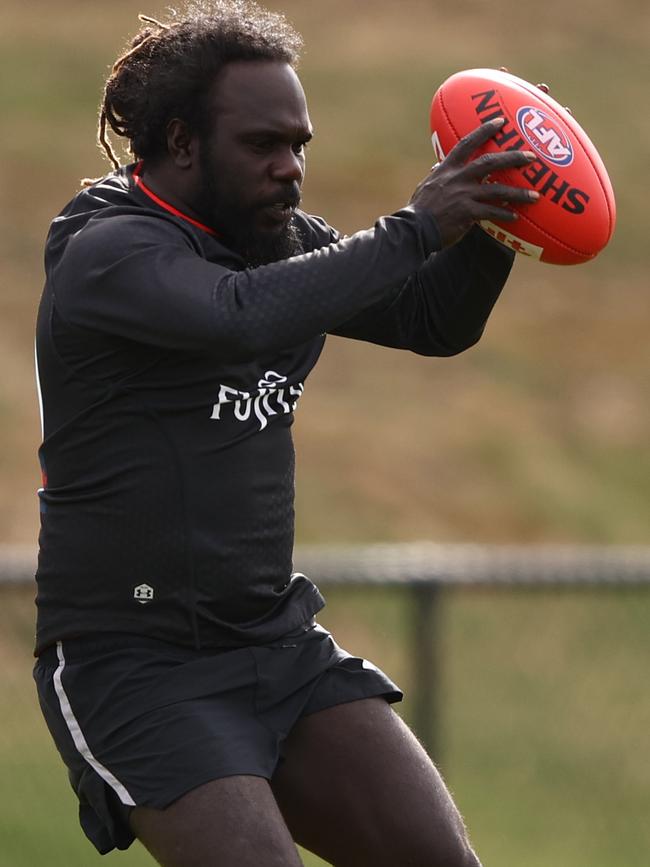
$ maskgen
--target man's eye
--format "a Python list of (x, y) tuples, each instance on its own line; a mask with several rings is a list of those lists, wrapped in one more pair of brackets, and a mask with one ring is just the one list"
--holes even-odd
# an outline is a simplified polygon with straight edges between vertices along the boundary
[(254, 140), (250, 142), (251, 148), (258, 153), (266, 153), (272, 150), (275, 145), (271, 140), (267, 139), (262, 139), (258, 140)]
[(303, 153), (308, 147), (308, 141), (303, 141), (293, 145), (293, 149), (295, 153), (299, 155)]

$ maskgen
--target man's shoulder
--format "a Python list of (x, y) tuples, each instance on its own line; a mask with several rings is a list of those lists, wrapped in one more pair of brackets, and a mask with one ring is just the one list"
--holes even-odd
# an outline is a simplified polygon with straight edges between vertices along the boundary
[(122, 207), (135, 204), (132, 195), (132, 188), (127, 173), (122, 169), (92, 181), (85, 181), (83, 186), (69, 201), (54, 220), (54, 224), (61, 221), (75, 216), (90, 215), (108, 209), (116, 207)]
[(124, 252), (144, 244), (175, 244), (193, 248), (197, 246), (192, 232), (186, 230), (182, 223), (171, 215), (144, 207), (133, 196), (127, 180), (118, 174), (112, 174), (79, 191), (76, 195), (53, 221), (47, 238), (45, 254), (46, 270), (59, 264), (64, 257), (68, 258), (73, 251), (85, 257), (90, 253), (94, 256), (112, 257), (116, 251)]
[(134, 228), (150, 233), (182, 232), (185, 227), (174, 216), (156, 208), (147, 207), (138, 197), (126, 167), (121, 169), (91, 183), (80, 190), (53, 221), (51, 231), (75, 231), (91, 223), (94, 228), (101, 226), (102, 233), (128, 236)]

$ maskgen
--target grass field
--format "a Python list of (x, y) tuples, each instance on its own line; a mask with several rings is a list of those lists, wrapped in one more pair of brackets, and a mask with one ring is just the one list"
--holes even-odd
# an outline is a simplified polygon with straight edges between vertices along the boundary
[[(650, 694), (647, 688), (650, 653), (647, 626), (650, 615), (650, 591), (541, 591), (529, 590), (457, 591), (444, 597), (440, 636), (441, 664), (439, 739), (441, 766), (465, 816), (474, 841), (486, 867), (647, 867), (650, 850), (650, 762)], [(5, 700), (0, 731), (0, 867), (88, 867), (102, 863), (138, 867), (153, 863), (139, 847), (100, 860), (77, 827), (75, 803), (62, 767), (39, 716), (31, 683), (31, 590), (0, 589), (0, 692)], [(411, 682), (408, 649), (409, 602), (401, 592), (375, 589), (370, 597), (367, 590), (332, 590), (322, 622), (335, 631), (340, 643), (384, 666), (408, 692)], [(401, 711), (408, 719), (411, 708), (407, 697)], [(323, 863), (305, 855), (307, 867)]]
[[(306, 390), (295, 425), (298, 451), (298, 533), (300, 542), (403, 540), (650, 543), (650, 413), (648, 409), (650, 248), (647, 241), (650, 52), (650, 6), (646, 0), (515, 2), (388, 0), (288, 0), (267, 5), (285, 9), (306, 37), (302, 74), (317, 134), (310, 151), (304, 205), (344, 231), (354, 231), (402, 205), (432, 161), (427, 125), (428, 105), (438, 83), (459, 68), (503, 65), (533, 81), (545, 80), (588, 130), (610, 169), (619, 208), (618, 230), (609, 248), (592, 264), (565, 269), (519, 261), (481, 344), (456, 359), (428, 360), (332, 339)], [(443, 630), (442, 764), (487, 867), (646, 867), (650, 860), (649, 595), (638, 592), (606, 593), (482, 592), (448, 595)], [(39, 428), (32, 367), (33, 321), (42, 283), (41, 250), (48, 223), (78, 187), (79, 178), (108, 170), (94, 144), (96, 106), (106, 70), (137, 25), (137, 12), (160, 15), (165, 4), (119, 0), (106, 4), (5, 0), (0, 13), (0, 102), (3, 112), (0, 170), (0, 542), (33, 542), (36, 537)], [(0, 589), (0, 867), (88, 867), (99, 862), (76, 828), (74, 800), (35, 707), (30, 677), (33, 622), (29, 591)], [(408, 602), (397, 594), (332, 593), (323, 622), (335, 628), (341, 644), (375, 659), (408, 687), (411, 674), (405, 651), (409, 626)], [(102, 862), (137, 866), (151, 863), (135, 850)]]
[[(453, 71), (470, 66), (503, 64), (532, 81), (544, 80), (585, 125), (609, 167), (618, 200), (618, 228), (610, 247), (592, 264), (566, 269), (519, 262), (481, 344), (456, 359), (428, 360), (333, 339), (309, 383), (295, 427), (299, 450), (299, 531), (303, 540), (412, 538), (639, 542), (650, 540), (647, 375), (650, 359), (645, 191), (650, 134), (645, 94), (650, 75), (647, 46), (650, 8), (643, 0), (610, 4), (597, 0), (571, 7), (559, 0), (535, 5), (504, 0), (488, 5), (468, 0), (442, 6), (418, 0), (400, 3), (334, 0), (326, 5), (293, 0), (270, 5), (285, 8), (305, 36), (306, 49), (301, 69), (317, 134), (309, 153), (304, 205), (349, 232), (402, 205), (432, 160), (427, 125), (429, 99), (438, 83)], [(32, 542), (36, 532), (38, 422), (32, 370), (32, 329), (42, 280), (41, 249), (48, 222), (77, 188), (79, 178), (108, 169), (94, 145), (96, 106), (105, 70), (136, 26), (140, 6), (132, 0), (114, 0), (109, 16), (103, 5), (74, 2), (22, 4), (4, 0), (0, 33), (0, 95), (6, 130), (1, 138), (0, 313), (0, 540)], [(160, 15), (163, 3), (148, 10)]]

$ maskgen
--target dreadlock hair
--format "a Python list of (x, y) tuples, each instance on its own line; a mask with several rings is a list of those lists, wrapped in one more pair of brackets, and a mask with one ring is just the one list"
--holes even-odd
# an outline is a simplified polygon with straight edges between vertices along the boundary
[(206, 129), (206, 99), (214, 78), (227, 63), (239, 60), (268, 60), (285, 62), (296, 68), (303, 40), (281, 14), (266, 10), (252, 0), (192, 0), (179, 12), (171, 8), (167, 20), (160, 21), (145, 15), (138, 15), (144, 25), (115, 63), (107, 80), (100, 106), (98, 129), (98, 143), (117, 171), (121, 165), (108, 136), (108, 127), (116, 135), (128, 140), (130, 151), (136, 159), (155, 159), (167, 151), (166, 129), (171, 119), (178, 118), (186, 122), (191, 130), (202, 132)]

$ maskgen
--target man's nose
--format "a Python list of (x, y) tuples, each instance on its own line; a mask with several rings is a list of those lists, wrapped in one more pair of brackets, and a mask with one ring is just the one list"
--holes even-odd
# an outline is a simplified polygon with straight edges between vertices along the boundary
[(274, 180), (289, 181), (294, 181), (301, 184), (304, 176), (304, 161), (303, 157), (295, 153), (292, 148), (285, 152), (274, 163), (271, 169), (272, 175)]

